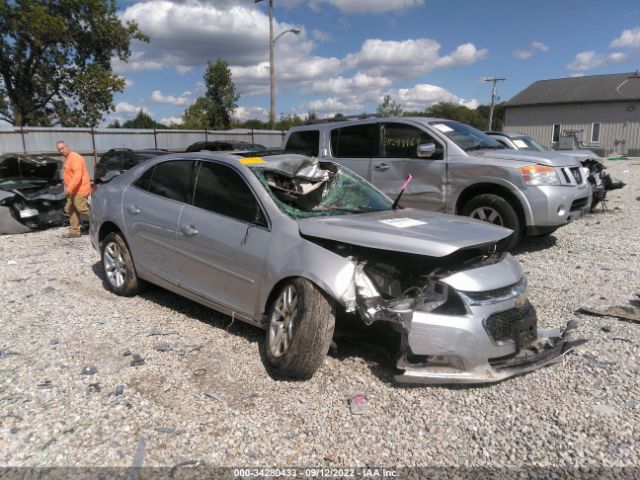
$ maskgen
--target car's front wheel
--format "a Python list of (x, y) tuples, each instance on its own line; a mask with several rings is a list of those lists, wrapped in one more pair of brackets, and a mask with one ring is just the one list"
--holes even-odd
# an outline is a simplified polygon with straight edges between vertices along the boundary
[(335, 326), (335, 314), (332, 305), (322, 292), (306, 279), (298, 278), (287, 281), (278, 291), (268, 310), (268, 324), (265, 342), (265, 353), (268, 364), (272, 371), (282, 376), (297, 378), (310, 378), (321, 365), (329, 349)]
[(506, 250), (513, 249), (520, 239), (522, 227), (518, 216), (515, 210), (509, 202), (502, 197), (494, 194), (482, 194), (472, 198), (466, 203), (460, 212), (462, 215), (481, 220), (513, 230), (513, 234), (509, 237), (503, 240), (498, 243), (501, 249)]
[(129, 249), (123, 237), (119, 233), (113, 232), (106, 236), (101, 245), (101, 255), (102, 263), (105, 275), (105, 282), (108, 289), (118, 295), (125, 296), (132, 296), (136, 294), (142, 286), (142, 281), (138, 278)]

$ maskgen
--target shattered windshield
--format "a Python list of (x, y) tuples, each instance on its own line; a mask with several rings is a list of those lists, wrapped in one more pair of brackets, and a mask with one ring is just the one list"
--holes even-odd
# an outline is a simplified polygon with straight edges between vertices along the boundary
[(393, 202), (385, 195), (370, 184), (346, 168), (330, 162), (320, 162), (314, 159), (308, 159), (304, 161), (288, 167), (279, 164), (277, 168), (262, 167), (252, 168), (253, 172), (262, 183), (281, 211), (294, 218), (341, 215), (377, 211), (390, 210)]
[(483, 132), (468, 125), (453, 121), (436, 121), (429, 123), (432, 127), (438, 130), (449, 138), (465, 151), (469, 151), (485, 149), (502, 149), (507, 148), (499, 142), (487, 135)]

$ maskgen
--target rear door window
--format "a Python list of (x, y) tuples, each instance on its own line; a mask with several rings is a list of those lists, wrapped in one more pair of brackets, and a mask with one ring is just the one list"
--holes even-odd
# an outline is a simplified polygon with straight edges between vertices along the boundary
[(228, 166), (212, 162), (202, 162), (197, 176), (194, 199), (194, 206), (246, 222), (253, 222), (257, 217), (258, 203), (253, 193), (242, 177), (235, 171)]
[(351, 126), (335, 129), (331, 131), (331, 145), (333, 157), (340, 158), (368, 158), (377, 156), (377, 126), (375, 123)]
[(192, 195), (192, 180), (194, 165), (195, 162), (191, 160), (178, 160), (176, 161), (170, 161), (157, 164), (142, 175), (135, 185), (140, 188), (154, 194), (177, 201), (190, 204)]
[(307, 130), (303, 131), (292, 132), (287, 141), (285, 148), (286, 152), (302, 154), (310, 156), (317, 156), (319, 151), (319, 130)]

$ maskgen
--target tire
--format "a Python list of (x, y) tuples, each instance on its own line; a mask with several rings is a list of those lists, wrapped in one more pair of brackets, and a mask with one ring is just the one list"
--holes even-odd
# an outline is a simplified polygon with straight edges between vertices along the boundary
[(330, 347), (335, 325), (335, 311), (326, 296), (306, 279), (298, 278), (286, 282), (280, 289), (269, 307), (267, 332), (264, 344), (266, 360), (271, 371), (282, 376), (303, 379), (311, 378), (322, 363)]
[(463, 207), (461, 211), (462, 215), (496, 224), (513, 230), (513, 234), (505, 239), (498, 242), (498, 247), (502, 250), (510, 250), (515, 247), (521, 237), (522, 227), (520, 220), (515, 210), (507, 200), (500, 196), (493, 194), (481, 194), (468, 201)]
[(101, 245), (101, 256), (102, 264), (105, 276), (105, 284), (108, 289), (114, 293), (121, 296), (132, 296), (136, 294), (141, 290), (143, 283), (138, 277), (133, 262), (129, 249), (123, 237), (119, 233), (113, 232), (106, 236)]

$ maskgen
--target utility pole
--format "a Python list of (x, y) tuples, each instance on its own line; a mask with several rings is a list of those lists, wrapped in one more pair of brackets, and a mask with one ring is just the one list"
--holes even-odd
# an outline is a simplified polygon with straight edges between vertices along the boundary
[[(274, 53), (274, 46), (276, 41), (283, 35), (290, 32), (298, 34), (302, 31), (300, 29), (294, 28), (284, 31), (274, 38), (273, 29), (273, 0), (268, 0), (269, 24), (269, 60), (270, 82), (270, 101), (269, 124), (270, 129), (274, 129), (275, 117), (275, 76)], [(254, 0), (254, 3), (259, 3), (264, 0)]]
[(488, 77), (483, 79), (484, 82), (492, 82), (493, 84), (492, 91), (492, 95), (490, 109), (488, 125), (488, 131), (492, 131), (492, 122), (495, 104), (497, 89), (496, 83), (499, 81), (505, 81), (507, 78), (495, 77)]

